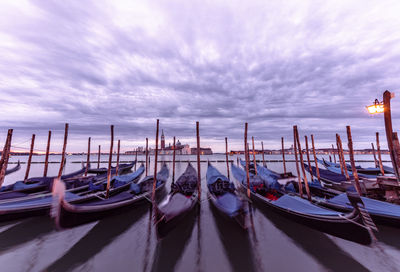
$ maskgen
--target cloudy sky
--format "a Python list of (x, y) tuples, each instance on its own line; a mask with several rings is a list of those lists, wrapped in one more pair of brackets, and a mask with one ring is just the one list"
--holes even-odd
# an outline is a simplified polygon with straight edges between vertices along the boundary
[[(174, 1), (114, 1), (16, 1), (0, 0), (0, 140), (2, 145), (8, 128), (14, 128), (14, 146), (28, 147), (31, 134), (36, 132), (37, 150), (44, 150), (48, 129), (54, 132), (54, 151), (61, 149), (64, 122), (70, 122), (69, 151), (84, 151), (88, 137), (92, 136), (94, 144), (108, 145), (109, 125), (115, 124), (117, 138), (121, 138), (124, 151), (143, 144), (145, 136), (154, 141), (156, 119), (159, 118), (168, 140), (175, 135), (183, 142), (194, 143), (195, 121), (200, 121), (202, 145), (213, 147), (217, 151), (223, 151), (223, 137), (228, 136), (233, 149), (242, 147), (244, 122), (249, 122), (249, 136), (255, 136), (257, 141), (263, 140), (267, 148), (278, 148), (281, 136), (292, 142), (292, 126), (297, 123), (301, 135), (314, 133), (319, 146), (327, 146), (334, 141), (337, 131), (345, 138), (345, 125), (351, 125), (356, 148), (369, 147), (376, 131), (383, 133), (383, 116), (369, 116), (364, 108), (387, 89), (396, 93), (400, 88), (400, 1), (234, 1)], [(392, 102), (395, 129), (400, 125), (400, 92)]]

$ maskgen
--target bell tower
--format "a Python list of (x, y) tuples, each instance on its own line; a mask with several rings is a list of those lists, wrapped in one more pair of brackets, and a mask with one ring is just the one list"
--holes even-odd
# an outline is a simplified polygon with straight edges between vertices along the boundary
[(164, 150), (165, 148), (165, 137), (162, 129), (161, 140), (161, 150)]

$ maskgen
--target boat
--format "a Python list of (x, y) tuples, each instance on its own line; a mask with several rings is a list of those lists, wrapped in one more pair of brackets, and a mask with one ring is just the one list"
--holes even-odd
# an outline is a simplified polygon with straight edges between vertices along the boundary
[(160, 205), (156, 205), (155, 210), (156, 223), (155, 224), (158, 238), (163, 238), (184, 218), (189, 214), (197, 210), (198, 203), (198, 195), (197, 191), (198, 181), (197, 172), (189, 162), (188, 165), (184, 173), (179, 177), (177, 181), (171, 184), (171, 190), (167, 197)]
[[(36, 195), (7, 202), (0, 203), (0, 222), (35, 216), (40, 216), (48, 214), (55, 199), (51, 193), (46, 194)], [(104, 178), (100, 184), (94, 184), (90, 182), (86, 189), (84, 190), (80, 188), (69, 190), (64, 192), (63, 199), (72, 203), (78, 203), (86, 201), (95, 200), (103, 197), (106, 187), (106, 181)], [(138, 170), (131, 174), (112, 177), (110, 194), (116, 194), (130, 188), (131, 184), (137, 181), (144, 172), (144, 166), (142, 165)], [(61, 181), (54, 184), (61, 184), (65, 189), (65, 183)]]
[(245, 220), (246, 219), (243, 200), (238, 192), (235, 187), (234, 183), (225, 176), (220, 173), (209, 161), (206, 176), (208, 192), (209, 199), (213, 206), (217, 209), (220, 214), (229, 219), (236, 221), (241, 227), (245, 229), (247, 228)]
[[(154, 180), (153, 176), (147, 176), (137, 183), (131, 183), (128, 190), (114, 192), (112, 191), (107, 199), (105, 191), (104, 191), (94, 197), (80, 201), (70, 201), (66, 194), (64, 198), (61, 194), (58, 210), (56, 207), (55, 218), (56, 224), (61, 228), (68, 228), (87, 223), (130, 210), (135, 207), (143, 203), (147, 203), (152, 195), (153, 182)], [(169, 171), (165, 162), (157, 174), (156, 193), (159, 193), (165, 186), (165, 184), (169, 176)], [(141, 167), (142, 172), (144, 168)]]
[[(89, 174), (95, 174), (99, 175), (102, 174), (107, 173), (108, 169), (107, 167), (103, 167), (99, 168), (89, 168), (88, 171)], [(137, 162), (135, 160), (134, 162), (127, 164), (120, 164), (118, 168), (122, 170), (118, 172), (122, 174), (130, 170)], [(115, 174), (116, 168), (116, 167), (111, 167), (112, 170)]]
[[(381, 174), (381, 171), (379, 167), (370, 167), (364, 168), (358, 165), (356, 166), (357, 172), (358, 174), (370, 176), (377, 176)], [(326, 161), (324, 158), (322, 160), (318, 159), (317, 160), (320, 164), (324, 165), (327, 169), (331, 167), (334, 167), (340, 169), (340, 164)], [(383, 165), (384, 172), (387, 174), (394, 174), (394, 172), (393, 168)], [(348, 171), (352, 171), (352, 167), (350, 164), (346, 164), (346, 167)]]
[[(33, 195), (36, 196), (39, 194), (47, 194), (51, 193), (53, 182), (56, 177), (37, 177), (33, 178), (29, 178), (26, 182), (22, 181), (18, 181), (10, 185), (5, 186), (1, 187), (0, 192), (0, 203), (12, 201), (19, 199), (30, 197)], [(107, 173), (100, 175), (83, 177), (82, 175), (85, 171), (85, 167), (84, 167), (79, 170), (66, 175), (61, 176), (61, 180), (63, 180), (66, 186), (67, 190), (76, 192), (80, 190), (86, 190), (91, 182), (95, 184), (100, 182), (107, 178)], [(130, 170), (135, 163), (131, 163), (119, 167), (118, 173), (120, 174)], [(116, 169), (114, 168), (111, 173), (115, 174)]]
[[(362, 244), (367, 245), (371, 244), (374, 239), (373, 231), (375, 230), (373, 223), (369, 221), (365, 223), (368, 218), (368, 216), (363, 209), (362, 202), (357, 194), (348, 192), (349, 198), (354, 209), (349, 213), (344, 213), (324, 208), (314, 204), (294, 194), (288, 194), (281, 190), (277, 190), (269, 187), (269, 185), (277, 181), (272, 179), (267, 183), (258, 175), (250, 174), (250, 199), (261, 208), (277, 213), (296, 222), (326, 233), (345, 239)], [(232, 164), (232, 172), (239, 185), (243, 191), (247, 191), (247, 185), (246, 174), (244, 170)]]
[(7, 175), (15, 172), (19, 170), (20, 170), (21, 167), (19, 159), (17, 165), (10, 169), (8, 169), (5, 171), (5, 175)]

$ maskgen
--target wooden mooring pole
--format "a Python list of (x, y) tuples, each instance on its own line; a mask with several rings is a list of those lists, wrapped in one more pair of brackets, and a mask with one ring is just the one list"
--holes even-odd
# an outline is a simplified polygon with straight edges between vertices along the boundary
[(156, 126), (156, 133), (155, 150), (154, 169), (153, 179), (152, 198), (152, 202), (154, 208), (155, 206), (155, 195), (157, 180), (157, 173), (158, 155), (158, 147), (159, 129), (159, 119), (157, 119)]
[(227, 137), (225, 137), (225, 141), (226, 153), (225, 151), (226, 156), (226, 160), (227, 172), (227, 176), (230, 181), (230, 175), (229, 166), (228, 151), (228, 141)]
[(245, 155), (246, 165), (246, 169), (247, 187), (247, 195), (250, 200), (250, 183), (249, 168), (249, 164), (248, 149), (247, 138), (248, 124), (246, 121), (245, 125), (244, 140)]
[(51, 130), (49, 130), (48, 133), (48, 137), (46, 149), (45, 162), (43, 176), (46, 177), (47, 177), (48, 168), (49, 156), (50, 150), (51, 134)]
[(303, 189), (301, 177), (299, 165), (298, 159), (297, 148), (296, 128), (296, 127), (297, 126), (293, 126), (293, 143), (295, 159), (297, 173), (299, 189), (299, 193), (301, 198), (303, 198)]
[(111, 175), (111, 168), (113, 152), (113, 148), (114, 134), (114, 125), (111, 125), (110, 129), (111, 135), (111, 139), (110, 148), (108, 164), (107, 177), (107, 183), (106, 198), (110, 197), (109, 196), (110, 185)]
[(304, 165), (303, 155), (301, 145), (299, 138), (298, 129), (297, 131), (297, 126), (295, 126), (296, 136), (298, 147), (300, 158), (302, 172), (305, 186), (307, 195), (309, 201), (311, 201), (311, 196), (308, 181), (306, 174), (305, 168)]
[(90, 153), (91, 141), (91, 137), (89, 137), (88, 140), (88, 145), (87, 158), (85, 171), (84, 176), (87, 176), (90, 163)]
[(200, 140), (199, 127), (199, 123), (197, 120), (196, 124), (196, 128), (197, 146), (197, 162), (198, 180), (198, 199), (200, 202), (201, 198), (201, 176), (200, 159)]
[(176, 157), (176, 138), (174, 135), (173, 140), (173, 165), (172, 169), (173, 167), (172, 179), (172, 183), (174, 183), (175, 179), (175, 165), (176, 161), (175, 163)]
[(4, 181), (6, 169), (7, 169), (9, 157), (9, 154), (11, 150), (11, 143), (12, 139), (13, 129), (9, 129), (7, 135), (5, 144), (3, 148), (1, 159), (0, 168), (0, 187), (1, 187)]
[(148, 166), (149, 168), (148, 158), (149, 154), (148, 153), (148, 138), (146, 138), (145, 156), (145, 176), (149, 175), (148, 174)]
[(119, 169), (120, 153), (120, 140), (118, 140), (117, 147), (117, 157), (116, 172), (116, 176), (120, 175), (119, 174)]
[(66, 161), (66, 157), (65, 156), (67, 143), (68, 135), (69, 124), (67, 123), (65, 124), (64, 139), (62, 153), (62, 157), (60, 162), (60, 166), (58, 175), (58, 179), (60, 179), (61, 178), (64, 167)]
[(262, 151), (262, 157), (263, 163), (263, 167), (267, 167), (265, 162), (264, 153), (264, 148), (263, 141), (261, 141)]
[(313, 175), (310, 159), (308, 144), (308, 139), (306, 135), (304, 136), (305, 138), (305, 143), (306, 147), (307, 159), (308, 164), (309, 172), (311, 176), (311, 180), (313, 180)]
[(255, 173), (256, 175), (258, 174), (257, 169), (257, 165), (256, 161), (255, 150), (254, 137), (252, 137), (252, 143), (253, 157), (253, 161)]
[(284, 141), (284, 137), (281, 137), (282, 152), (282, 156), (283, 162), (282, 160), (283, 164), (284, 174), (286, 174), (286, 169), (285, 154)]
[(99, 169), (100, 165), (101, 151), (101, 145), (98, 145), (98, 158), (97, 165), (97, 169)]
[(384, 171), (382, 162), (380, 146), (379, 133), (380, 132), (376, 132), (376, 141), (378, 157), (379, 166), (382, 176), (384, 176)]
[(25, 184), (28, 179), (31, 165), (31, 164), (33, 152), (35, 139), (35, 134), (33, 134), (31, 140), (30, 150), (28, 159), (26, 171), (24, 179), (24, 182)]
[(316, 169), (317, 178), (320, 183), (321, 183), (319, 169), (316, 153), (315, 149), (314, 138), (313, 134), (311, 134), (312, 145), (313, 153), (314, 160)]
[(354, 181), (356, 189), (360, 196), (361, 195), (362, 195), (361, 187), (360, 185), (356, 167), (355, 164), (354, 155), (353, 144), (352, 139), (351, 130), (350, 126), (346, 126), (348, 141), (349, 154), (352, 170), (352, 174), (354, 178)]

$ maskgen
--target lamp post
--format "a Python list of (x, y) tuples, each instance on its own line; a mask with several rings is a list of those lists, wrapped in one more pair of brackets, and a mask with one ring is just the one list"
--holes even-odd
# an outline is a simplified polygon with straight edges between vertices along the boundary
[(388, 146), (393, 168), (398, 182), (400, 182), (400, 174), (399, 176), (400, 171), (399, 167), (400, 157), (400, 150), (396, 150), (400, 148), (398, 145), (394, 145), (394, 139), (396, 135), (394, 135), (392, 126), (391, 113), (390, 101), (395, 95), (387, 90), (383, 94), (383, 101), (379, 102), (376, 98), (373, 105), (367, 106), (367, 109), (370, 114), (384, 113), (385, 130)]

